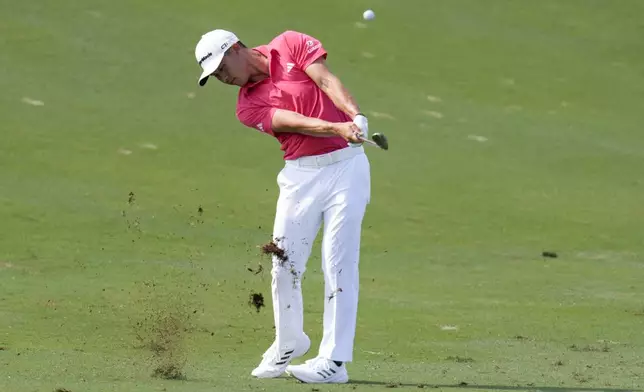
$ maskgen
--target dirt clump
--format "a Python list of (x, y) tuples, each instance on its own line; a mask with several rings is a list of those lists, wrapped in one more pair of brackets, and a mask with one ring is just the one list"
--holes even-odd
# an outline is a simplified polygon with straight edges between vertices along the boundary
[(255, 307), (255, 308), (258, 313), (260, 312), (261, 308), (265, 306), (263, 294), (254, 292), (250, 294), (249, 303), (249, 305)]
[(276, 257), (282, 265), (288, 261), (288, 257), (284, 249), (280, 248), (277, 243), (280, 239), (275, 239), (266, 244), (262, 245), (261, 249), (263, 254), (270, 255)]

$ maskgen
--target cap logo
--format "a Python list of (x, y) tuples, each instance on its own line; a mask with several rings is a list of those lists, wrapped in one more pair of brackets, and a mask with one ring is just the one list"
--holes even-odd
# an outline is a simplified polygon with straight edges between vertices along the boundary
[(210, 52), (199, 60), (198, 64), (201, 65), (205, 60), (209, 58), (213, 55), (212, 52)]
[(223, 50), (228, 47), (229, 44), (228, 43), (224, 43), (221, 47), (221, 50)]

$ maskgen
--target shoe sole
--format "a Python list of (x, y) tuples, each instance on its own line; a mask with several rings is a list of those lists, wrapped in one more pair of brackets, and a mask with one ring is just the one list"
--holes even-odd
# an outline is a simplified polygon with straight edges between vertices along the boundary
[(333, 380), (333, 378), (332, 378), (328, 380), (317, 381), (303, 380), (305, 379), (299, 377), (293, 373), (289, 371), (286, 371), (286, 374), (296, 379), (302, 383), (311, 384), (344, 384), (349, 382), (349, 378), (343, 379)]

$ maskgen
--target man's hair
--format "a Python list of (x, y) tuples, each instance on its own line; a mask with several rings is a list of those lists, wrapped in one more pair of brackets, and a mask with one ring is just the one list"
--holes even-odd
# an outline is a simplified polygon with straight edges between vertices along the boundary
[(239, 47), (244, 48), (248, 48), (240, 41), (238, 41), (238, 42), (233, 45), (232, 45), (228, 48), (227, 49), (224, 53), (224, 55), (226, 55), (230, 54), (233, 49), (233, 48), (235, 45), (239, 45)]

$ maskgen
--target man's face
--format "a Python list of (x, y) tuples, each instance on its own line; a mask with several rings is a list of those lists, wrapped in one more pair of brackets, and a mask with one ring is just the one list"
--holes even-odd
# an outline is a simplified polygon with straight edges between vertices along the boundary
[(220, 65), (211, 75), (215, 77), (224, 84), (243, 86), (247, 83), (250, 77), (250, 74), (247, 60), (243, 55), (242, 49), (239, 45), (235, 45), (229, 49), (224, 56)]

